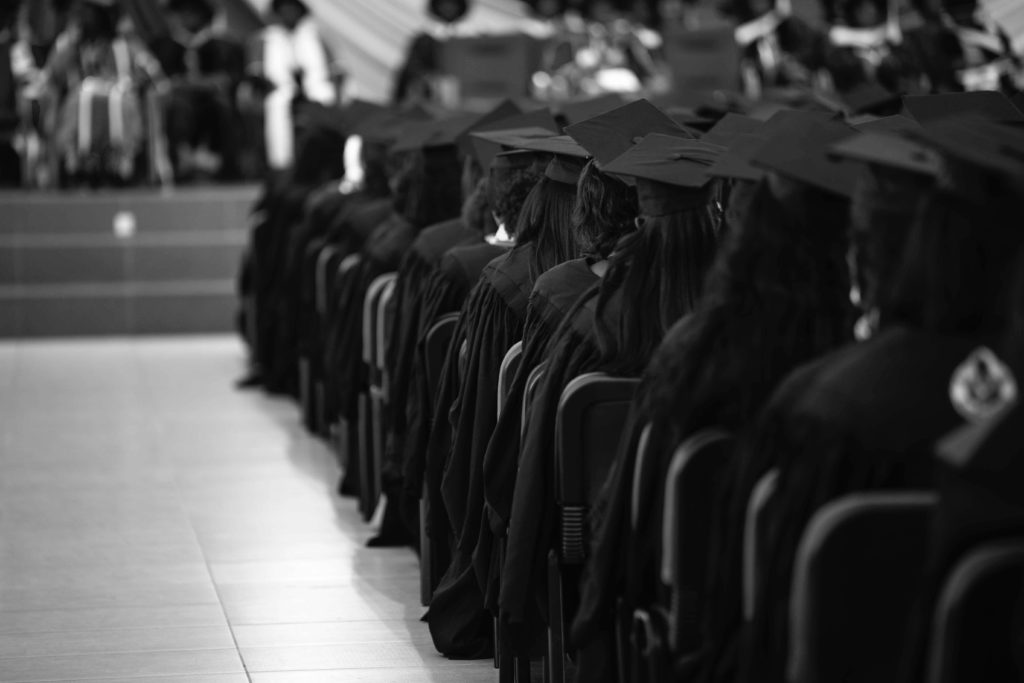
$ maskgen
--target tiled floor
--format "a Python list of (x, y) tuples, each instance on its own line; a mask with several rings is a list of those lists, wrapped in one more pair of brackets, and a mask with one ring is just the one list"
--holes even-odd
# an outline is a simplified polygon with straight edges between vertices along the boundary
[(330, 450), (302, 432), (293, 404), (231, 387), (242, 368), (242, 348), (231, 336), (140, 339), (0, 342), (0, 681), (110, 680), (222, 682), (247, 681), (492, 681), (496, 675), (489, 662), (449, 662), (435, 653), (420, 615), (417, 561), (409, 550), (367, 550), (363, 544), (373, 531), (360, 521), (353, 502), (332, 496), (339, 472)]

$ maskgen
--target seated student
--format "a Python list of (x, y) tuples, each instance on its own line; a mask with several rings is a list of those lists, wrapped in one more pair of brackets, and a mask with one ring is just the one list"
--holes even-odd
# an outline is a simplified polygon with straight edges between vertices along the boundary
[[(485, 589), (488, 610), (497, 613), (497, 549), (493, 542), (504, 535), (504, 521), (508, 519), (513, 489), (509, 483), (514, 477), (519, 455), (522, 399), (529, 374), (544, 358), (550, 341), (559, 325), (581, 296), (600, 280), (607, 270), (609, 257), (621, 239), (634, 231), (638, 212), (635, 188), (598, 170), (596, 161), (591, 159), (583, 169), (577, 190), (577, 200), (573, 215), (573, 227), (583, 256), (554, 267), (537, 279), (529, 298), (524, 325), (521, 362), (510, 386), (506, 402), (488, 442), (483, 461), (484, 495), (486, 518), (480, 529), (480, 536), (473, 554), (477, 577)], [(493, 531), (500, 525), (501, 533)]]
[(586, 372), (602, 371), (619, 376), (638, 376), (671, 324), (694, 310), (702, 294), (704, 278), (715, 256), (723, 228), (718, 204), (719, 186), (705, 172), (723, 148), (698, 141), (652, 134), (603, 169), (608, 173), (636, 177), (639, 209), (638, 230), (621, 241), (610, 257), (607, 273), (576, 305), (562, 323), (548, 347), (546, 371), (537, 388), (522, 443), (508, 527), (508, 540), (500, 580), (499, 616), (514, 646), (522, 654), (529, 654), (530, 634), (538, 631), (537, 597), (545, 591), (542, 568), (555, 531), (554, 502), (548, 481), (557, 408), (562, 391), (572, 379)]
[(782, 680), (787, 644), (788, 593), (796, 548), (808, 519), (818, 507), (848, 492), (867, 489), (920, 488), (934, 485), (935, 469), (930, 453), (934, 440), (961, 424), (971, 408), (949, 391), (951, 376), (978, 345), (993, 343), (1004, 329), (1007, 291), (1015, 255), (1024, 238), (1011, 218), (1018, 209), (1020, 166), (989, 139), (991, 152), (980, 159), (977, 150), (984, 138), (970, 131), (976, 125), (973, 119), (963, 126), (929, 125), (925, 130), (929, 146), (942, 153), (941, 185), (927, 195), (910, 235), (891, 302), (892, 314), (879, 333), (863, 343), (829, 355), (810, 369), (798, 369), (782, 384), (764, 412), (755, 437), (742, 459), (737, 494), (742, 496), (753, 488), (753, 482), (771, 467), (779, 468), (776, 501), (767, 511), (764, 564), (749, 634), (749, 649), (742, 658), (744, 680)]
[(271, 22), (262, 33), (262, 76), (272, 88), (264, 103), (267, 161), (272, 170), (286, 169), (292, 163), (294, 142), (292, 107), (296, 98), (326, 106), (335, 104), (336, 92), (331, 79), (328, 55), (308, 8), (302, 0), (273, 0), (270, 4)]
[[(731, 171), (725, 163), (712, 174), (737, 177), (726, 208), (728, 236), (708, 281), (706, 295), (697, 311), (673, 325), (644, 372), (618, 456), (597, 505), (593, 551), (585, 569), (580, 611), (571, 630), (575, 646), (587, 648), (581, 658), (592, 672), (615, 671), (614, 665), (598, 666), (601, 655), (614, 653), (611, 641), (616, 596), (626, 599), (628, 613), (657, 599), (664, 485), (675, 446), (702, 429), (721, 429), (740, 440), (779, 381), (798, 365), (851, 340), (846, 259), (848, 201), (835, 191), (835, 183), (763, 177), (764, 172), (743, 163)], [(805, 136), (821, 119), (805, 113), (785, 111), (775, 116), (761, 133), (766, 138), (786, 130), (800, 130)], [(650, 423), (646, 452), (652, 455), (643, 471), (635, 471), (639, 430)], [(845, 137), (853, 131), (843, 124), (830, 123), (821, 132)], [(635, 498), (645, 501), (634, 524), (629, 513)], [(820, 173), (826, 181), (835, 181), (827, 168)]]
[[(485, 587), (489, 609), (496, 614), (499, 569), (495, 539), (504, 538), (514, 489), (508, 483), (514, 479), (519, 456), (523, 394), (530, 374), (545, 358), (551, 338), (562, 321), (582, 295), (600, 280), (607, 270), (607, 259), (621, 240), (635, 231), (638, 214), (636, 190), (621, 179), (602, 172), (600, 164), (610, 162), (631, 147), (640, 134), (659, 132), (682, 138), (692, 138), (692, 133), (676, 124), (669, 116), (646, 101), (640, 100), (587, 118), (569, 127), (566, 132), (584, 148), (592, 158), (584, 169), (577, 190), (578, 198), (572, 221), (584, 257), (557, 266), (537, 280), (531, 293), (522, 342), (522, 353), (517, 371), (510, 384), (503, 411), (490, 438), (484, 458), (484, 481), (487, 524), (483, 525), (474, 560), (478, 576)], [(546, 142), (542, 139), (523, 143), (529, 146), (541, 146)]]
[(268, 392), (295, 395), (297, 387), (297, 370), (295, 366), (295, 333), (291, 317), (293, 313), (286, 283), (290, 239), (295, 227), (301, 223), (308, 194), (323, 183), (342, 174), (344, 138), (340, 131), (328, 126), (309, 128), (301, 142), (297, 162), (285, 175), (269, 179), (255, 208), (257, 219), (253, 227), (247, 258), (243, 263), (243, 293), (251, 290), (256, 302), (255, 339), (251, 340), (255, 374), (241, 383), (249, 386), (260, 384)]
[(166, 119), (170, 158), (178, 181), (190, 179), (196, 174), (213, 175), (220, 179), (230, 180), (239, 178), (239, 123), (235, 100), (235, 91), (243, 73), (244, 48), (215, 28), (216, 8), (207, 0), (173, 0), (166, 7), (171, 16), (175, 54), (164, 58), (164, 70), (173, 80), (167, 104)]
[(114, 0), (82, 0), (64, 32), (59, 36), (44, 70), (46, 84), (58, 94), (58, 109), (53, 144), (59, 152), (62, 172), (70, 182), (84, 181), (94, 185), (127, 183), (135, 179), (138, 159), (145, 149), (145, 123), (139, 89), (162, 78), (159, 65), (139, 42), (121, 35), (117, 29), (122, 13)]
[[(426, 473), (433, 503), (442, 505), (443, 513), (431, 518), (433, 536), (449, 535), (453, 540), (451, 561), (434, 594), (426, 617), (435, 646), (442, 654), (462, 658), (484, 658), (492, 656), (492, 621), (483, 606), (483, 596), (472, 569), (472, 550), (477, 540), (482, 513), (482, 486), (479, 481), (483, 453), (496, 421), (496, 396), (500, 364), (509, 347), (522, 337), (527, 299), (537, 276), (578, 254), (571, 227), (571, 217), (576, 197), (575, 186), (583, 165), (577, 157), (556, 154), (526, 199), (515, 230), (516, 246), (505, 256), (498, 257), (486, 267), (464, 308), (446, 363), (450, 369), (463, 364), (462, 377), (446, 377), (438, 393), (426, 461)], [(460, 361), (462, 339), (467, 341), (467, 355)]]
[[(413, 241), (422, 229), (459, 214), (461, 207), (461, 194), (458, 180), (461, 170), (455, 146), (447, 143), (437, 147), (426, 147), (407, 154), (407, 166), (400, 174), (394, 194), (395, 200), (393, 213), (374, 229), (360, 251), (362, 260), (344, 275), (338, 285), (336, 300), (330, 303), (336, 314), (328, 337), (329, 371), (335, 375), (339, 390), (338, 399), (339, 415), (353, 425), (358, 413), (358, 396), (366, 388), (362, 370), (362, 325), (363, 303), (367, 289), (377, 276), (396, 270)], [(342, 487), (346, 494), (352, 490), (354, 467), (347, 470)]]
[[(416, 335), (416, 353), (405, 410), (405, 433), (392, 427), (390, 447), (402, 455), (404, 517), (409, 528), (418, 528), (419, 503), (424, 479), (425, 460), (435, 407), (439, 405), (434, 390), (428, 387), (425, 369), (424, 341), (429, 328), (441, 315), (460, 311), (487, 265), (512, 245), (493, 239), (480, 244), (453, 248), (444, 254), (438, 267), (424, 287), (422, 324)], [(487, 202), (500, 232), (513, 235), (527, 197), (542, 175), (550, 157), (525, 151), (501, 153), (488, 163)], [(441, 382), (455, 390), (458, 385), (458, 368), (457, 364), (445, 368), (446, 378)], [(440, 548), (443, 538), (433, 540), (434, 548), (443, 556), (448, 552)]]
[[(464, 203), (461, 216), (426, 229), (417, 237), (399, 268), (393, 305), (388, 313), (391, 320), (387, 362), (390, 397), (407, 397), (412, 386), (413, 372), (419, 336), (429, 325), (426, 315), (436, 310), (437, 303), (430, 300), (439, 290), (427, 288), (445, 253), (460, 246), (479, 245), (497, 229), (487, 201), (487, 178), (478, 178), (475, 187), (468, 186), (465, 181), (472, 179), (472, 174), (464, 174)], [(394, 433), (405, 434), (407, 413), (404, 400), (397, 399), (395, 409), (389, 411), (387, 429), (388, 435), (383, 474), (387, 502), (380, 533), (368, 543), (375, 546), (403, 545), (415, 539), (416, 529), (406, 525), (401, 516), (402, 464), (401, 451), (394, 447)]]
[[(955, 374), (950, 388), (975, 397), (975, 415), (969, 423), (941, 439), (936, 446), (936, 488), (938, 499), (931, 531), (928, 578), (916, 613), (902, 681), (928, 681), (928, 655), (939, 594), (956, 564), (982, 545), (1003, 540), (1024, 538), (1024, 479), (1022, 449), (1024, 445), (1024, 402), (1020, 394), (1020, 381), (1024, 374), (1024, 251), (1020, 252), (1004, 341), (993, 348), (981, 348)], [(1018, 593), (1001, 596), (1009, 605), (1017, 605), (1015, 623), (1007, 633), (1007, 624), (994, 619), (989, 627), (968, 634), (962, 650), (969, 656), (974, 654), (972, 679), (998, 681), (1020, 680), (1024, 672), (1024, 576)]]

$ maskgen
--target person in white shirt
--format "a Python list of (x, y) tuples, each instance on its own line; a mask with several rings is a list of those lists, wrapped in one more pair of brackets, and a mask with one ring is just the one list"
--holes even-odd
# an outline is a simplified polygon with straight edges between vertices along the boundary
[(275, 171), (290, 167), (294, 154), (294, 125), (292, 117), (292, 104), (297, 98), (327, 106), (333, 105), (337, 97), (336, 87), (333, 83), (328, 55), (307, 6), (300, 0), (273, 0), (271, 4), (272, 21), (264, 30), (261, 37), (263, 54), (262, 75), (271, 89), (265, 101), (265, 129), (268, 165)]

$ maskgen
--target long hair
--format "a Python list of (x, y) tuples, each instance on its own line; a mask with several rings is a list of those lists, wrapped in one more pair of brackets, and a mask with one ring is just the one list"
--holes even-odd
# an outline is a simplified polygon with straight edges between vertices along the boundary
[(543, 176), (536, 184), (525, 199), (515, 230), (516, 245), (534, 244), (532, 261), (533, 277), (537, 276), (554, 266), (577, 257), (579, 253), (572, 227), (572, 217), (576, 199), (575, 188)]
[(360, 152), (360, 160), (363, 167), (363, 191), (365, 195), (372, 197), (387, 197), (390, 193), (387, 159), (387, 145), (380, 142), (369, 140), (364, 138), (362, 144)]
[(862, 310), (877, 310), (882, 326), (899, 321), (891, 300), (895, 281), (900, 268), (908, 236), (932, 181), (924, 176), (883, 167), (868, 166), (859, 176), (850, 208), (850, 245), (856, 268), (855, 278), (860, 292)]
[(577, 186), (577, 199), (572, 216), (572, 224), (578, 246), (582, 254), (603, 259), (607, 258), (621, 238), (635, 230), (635, 220), (638, 214), (636, 190), (622, 182), (601, 172), (592, 159), (584, 168)]
[(468, 229), (478, 232), (482, 235), (493, 234), (497, 227), (494, 221), (488, 198), (488, 178), (479, 178), (475, 187), (463, 203), (461, 216), (463, 223)]
[(422, 228), (460, 215), (462, 199), (461, 194), (461, 165), (454, 147), (447, 146), (441, 148), (424, 150), (415, 154), (412, 163), (408, 197), (403, 213), (412, 224)]
[(674, 443), (699, 429), (713, 425), (735, 431), (750, 425), (777, 383), (796, 366), (850, 340), (851, 308), (847, 299), (848, 280), (845, 259), (847, 202), (807, 186), (791, 189), (792, 195), (782, 201), (765, 180), (755, 186), (749, 202), (736, 213), (728, 212), (729, 234), (708, 278), (705, 297), (697, 311), (672, 333), (647, 372), (654, 379), (643, 409), (653, 418), (674, 425)]
[(713, 183), (694, 192), (694, 203), (690, 207), (660, 216), (641, 216), (638, 230), (622, 240), (609, 259), (609, 268), (600, 285), (596, 306), (596, 329), (599, 348), (609, 372), (636, 373), (645, 365), (671, 325), (695, 308), (701, 296), (705, 278), (715, 256), (722, 231), (721, 211), (714, 199), (718, 191)]
[(526, 198), (543, 175), (543, 171), (533, 167), (492, 171), (489, 176), (489, 202), (494, 213), (503, 224), (510, 236), (515, 236), (521, 214)]
[(996, 337), (1004, 332), (1008, 321), (1009, 297), (1012, 287), (1014, 259), (1024, 240), (1024, 234), (1019, 225), (1020, 207), (1008, 191), (982, 205), (937, 189), (932, 192), (911, 231), (893, 296), (893, 306), (897, 315), (910, 324), (929, 332), (986, 338)]

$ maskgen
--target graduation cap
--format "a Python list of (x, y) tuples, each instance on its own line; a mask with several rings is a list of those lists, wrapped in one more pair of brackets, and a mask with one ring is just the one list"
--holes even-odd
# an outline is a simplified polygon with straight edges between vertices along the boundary
[(515, 143), (516, 148), (538, 152), (544, 152), (561, 156), (586, 160), (592, 155), (572, 138), (566, 135), (559, 136), (523, 138)]
[(900, 108), (901, 95), (888, 89), (873, 80), (859, 84), (839, 94), (838, 98), (843, 111), (848, 115), (894, 113)]
[(508, 131), (518, 129), (540, 129), (547, 132), (547, 135), (558, 135), (559, 127), (550, 113), (546, 108), (509, 117), (487, 122), (475, 127), (466, 138), (466, 142), (482, 168), (488, 168), (493, 160), (494, 156), (502, 151), (503, 145), (499, 142), (478, 134), (500, 131)]
[(472, 154), (473, 150), (468, 134), (475, 130), (487, 130), (489, 126), (523, 113), (522, 109), (510, 99), (504, 99), (497, 105), (487, 112), (476, 117), (472, 124), (460, 133), (457, 138), (456, 143), (461, 154), (467, 155)]
[(1001, 93), (993, 91), (975, 91), (970, 92), (904, 97), (903, 102), (904, 110), (922, 125), (945, 118), (969, 115), (977, 118), (1003, 122), (1024, 122), (1024, 113), (1017, 109), (1009, 99)]
[(459, 133), (466, 127), (470, 125), (474, 116), (461, 114), (450, 116), (440, 120), (430, 120), (411, 123), (403, 128), (391, 148), (392, 153), (407, 152), (434, 147), (441, 147), (454, 145)]
[(642, 214), (653, 216), (662, 215), (692, 206), (694, 202), (692, 194), (679, 190), (684, 187), (695, 191), (705, 186), (711, 179), (707, 172), (708, 168), (724, 151), (723, 147), (697, 140), (655, 133), (648, 135), (620, 156), (604, 166), (602, 170), (608, 174), (628, 176), (636, 179), (637, 194)]
[(737, 136), (755, 133), (762, 128), (764, 122), (744, 115), (733, 113), (728, 113), (722, 118), (699, 139), (703, 141), (728, 147)]
[(591, 98), (563, 103), (557, 107), (555, 113), (563, 118), (571, 125), (587, 120), (623, 105), (624, 99), (620, 94), (608, 93)]
[(430, 113), (419, 107), (406, 110), (399, 110), (389, 109), (363, 119), (354, 126), (351, 133), (362, 137), (365, 141), (388, 145), (394, 142), (402, 133), (407, 126), (431, 119)]
[(570, 126), (566, 128), (566, 133), (591, 153), (601, 166), (617, 158), (636, 143), (637, 138), (654, 133), (677, 137), (694, 139), (695, 135), (685, 130), (677, 124), (662, 111), (646, 100), (641, 99)]
[(829, 154), (829, 149), (837, 143), (855, 134), (854, 129), (840, 121), (810, 122), (798, 130), (790, 129), (779, 135), (775, 135), (756, 151), (752, 159), (753, 164), (766, 168), (788, 178), (846, 197), (851, 196), (860, 170), (858, 165), (846, 159)]
[(494, 158), (489, 167), (490, 170), (496, 172), (504, 172), (524, 169), (535, 167), (539, 170), (545, 168), (550, 158), (550, 154), (534, 152), (527, 150), (514, 150), (498, 153)]
[(868, 163), (937, 178), (943, 171), (944, 165), (940, 154), (929, 147), (906, 137), (899, 136), (891, 132), (878, 131), (863, 133), (840, 141), (830, 147), (829, 151), (834, 156), (859, 162)]
[(918, 130), (922, 127), (915, 120), (903, 115), (894, 115), (885, 117), (875, 118), (858, 123), (848, 122), (859, 131), (866, 133), (885, 133), (900, 134)]
[(586, 164), (585, 160), (578, 157), (570, 156), (565, 156), (556, 154), (552, 157), (544, 171), (546, 177), (556, 182), (575, 186)]
[[(709, 176), (756, 181), (765, 176), (765, 170), (752, 164), (753, 158), (766, 142), (775, 137), (794, 135), (811, 125), (835, 120), (832, 113), (789, 109), (781, 109), (751, 133), (744, 133), (734, 137), (728, 145), (726, 150), (709, 169)], [(706, 142), (714, 129), (702, 139)]]
[[(979, 170), (1017, 182), (1024, 178), (1024, 133), (1005, 125), (968, 116), (939, 121), (926, 126), (912, 135), (939, 151), (954, 164), (953, 172), (958, 170), (955, 166), (974, 168), (975, 177)], [(962, 168), (963, 172), (947, 180), (948, 189), (961, 190), (969, 194), (979, 187), (968, 181), (970, 170)], [(954, 187), (959, 182), (963, 187)]]
[(720, 117), (705, 115), (695, 108), (691, 107), (677, 106), (665, 108), (665, 113), (676, 123), (685, 129), (697, 131), (706, 131), (714, 125)]

